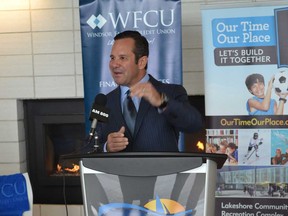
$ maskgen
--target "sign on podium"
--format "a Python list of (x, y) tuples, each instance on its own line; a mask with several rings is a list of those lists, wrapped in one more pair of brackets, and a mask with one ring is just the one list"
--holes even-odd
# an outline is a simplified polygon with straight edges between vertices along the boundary
[(216, 184), (217, 169), (221, 168), (227, 157), (226, 155), (215, 154), (181, 153), (150, 153), (106, 153), (82, 155), (80, 163), (81, 177), (81, 183), (85, 215), (94, 216), (126, 216), (151, 215), (155, 216), (172, 215), (178, 216), (182, 215), (189, 216), (210, 216), (214, 215), (215, 200), (214, 196)]

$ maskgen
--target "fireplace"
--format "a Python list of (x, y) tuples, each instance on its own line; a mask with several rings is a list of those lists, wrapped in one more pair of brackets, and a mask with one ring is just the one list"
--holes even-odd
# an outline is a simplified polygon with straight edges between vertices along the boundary
[[(27, 161), (28, 172), (30, 177), (33, 191), (34, 203), (39, 204), (82, 204), (82, 197), (79, 172), (75, 172), (75, 168), (79, 163), (79, 159), (71, 160), (59, 161), (59, 156), (63, 154), (80, 153), (85, 146), (85, 128), (84, 105), (84, 99), (41, 99), (37, 100), (24, 100), (24, 115), (26, 139)], [(185, 134), (184, 139), (187, 152), (198, 152), (197, 143), (200, 140), (203, 144), (205, 141), (205, 128), (197, 133)], [(190, 102), (202, 113), (204, 118), (204, 96), (189, 96)]]
[(85, 133), (84, 104), (83, 99), (47, 99), (43, 100), (24, 100), (24, 112), (26, 136), (28, 172), (30, 177), (33, 190), (34, 203), (49, 204), (82, 204), (82, 197), (80, 184), (79, 171), (76, 166), (79, 164), (79, 159), (71, 160), (59, 161), (59, 156), (63, 154), (78, 153), (85, 145)]

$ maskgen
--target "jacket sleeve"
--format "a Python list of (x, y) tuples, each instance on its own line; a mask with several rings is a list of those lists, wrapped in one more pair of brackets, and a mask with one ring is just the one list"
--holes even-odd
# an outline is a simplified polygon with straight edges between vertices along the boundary
[(199, 111), (194, 107), (190, 104), (186, 90), (182, 86), (178, 85), (174, 85), (172, 89), (171, 87), (166, 93), (169, 99), (168, 103), (165, 110), (162, 113), (170, 124), (179, 129), (179, 131), (186, 132), (193, 132), (198, 131), (203, 128), (204, 124), (203, 117)]

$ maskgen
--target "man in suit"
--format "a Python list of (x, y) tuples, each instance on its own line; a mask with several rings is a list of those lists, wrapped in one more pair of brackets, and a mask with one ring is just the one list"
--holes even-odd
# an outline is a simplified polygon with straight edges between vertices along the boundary
[[(149, 52), (149, 45), (147, 40), (138, 31), (125, 31), (115, 36), (111, 52), (109, 66), (113, 79), (119, 86), (115, 89), (107, 94), (107, 103), (106, 107), (110, 109), (109, 119), (107, 123), (98, 123), (96, 130), (99, 138), (99, 142), (104, 151), (111, 152), (127, 151), (130, 152), (178, 152), (178, 146), (179, 132), (191, 132), (199, 130), (203, 127), (203, 120), (201, 114), (189, 103), (186, 90), (181, 85), (171, 84), (165, 84), (156, 80), (156, 79), (147, 73), (147, 69)], [(127, 90), (130, 90), (130, 94), (137, 112), (133, 129), (129, 129), (126, 121), (123, 115), (123, 103), (125, 100)]]

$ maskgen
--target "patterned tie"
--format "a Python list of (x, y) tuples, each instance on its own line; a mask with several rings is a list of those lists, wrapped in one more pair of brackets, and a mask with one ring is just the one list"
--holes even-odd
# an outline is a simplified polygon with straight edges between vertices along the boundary
[(134, 129), (135, 123), (137, 112), (134, 104), (133, 101), (130, 96), (130, 91), (129, 89), (126, 93), (126, 98), (124, 99), (123, 106), (123, 115), (127, 125), (132, 135), (134, 133)]

